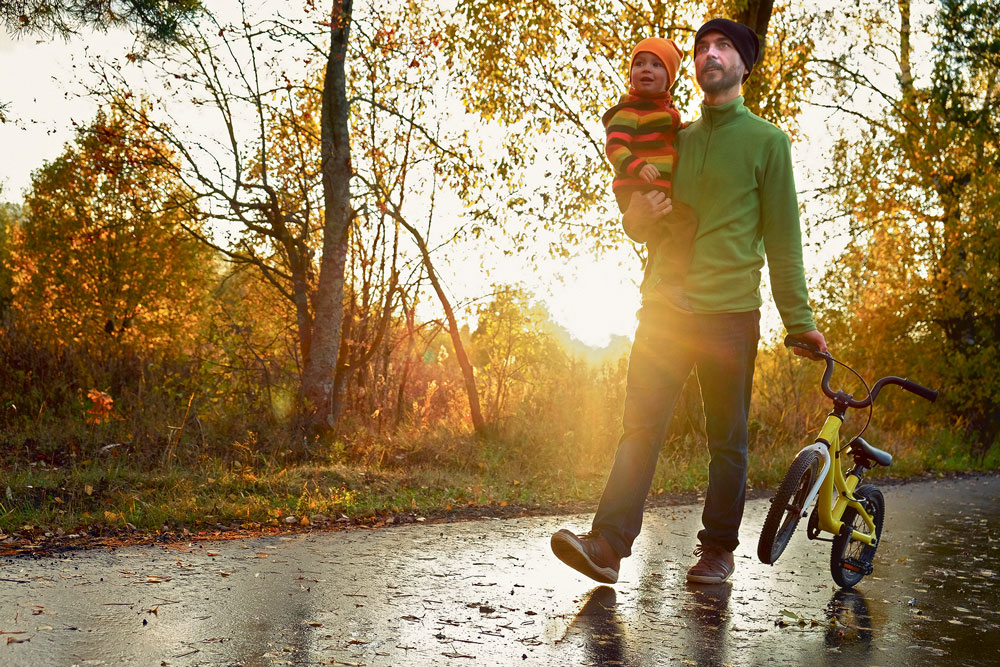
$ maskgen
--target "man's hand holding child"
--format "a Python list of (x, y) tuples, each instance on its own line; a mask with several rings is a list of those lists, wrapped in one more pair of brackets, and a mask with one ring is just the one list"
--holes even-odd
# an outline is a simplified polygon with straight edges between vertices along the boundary
[(663, 192), (655, 191), (641, 192), (633, 192), (630, 197), (629, 206), (625, 212), (622, 219), (624, 230), (629, 237), (638, 242), (646, 242), (664, 216), (670, 213), (673, 209), (672, 202)]

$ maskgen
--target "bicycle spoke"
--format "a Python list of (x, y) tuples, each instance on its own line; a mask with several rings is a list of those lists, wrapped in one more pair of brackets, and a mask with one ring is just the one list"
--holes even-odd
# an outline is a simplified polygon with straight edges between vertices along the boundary
[[(872, 563), (876, 552), (877, 542), (881, 535), (885, 508), (883, 496), (879, 490), (871, 484), (857, 488), (854, 495), (864, 498), (863, 507), (871, 514), (876, 529), (870, 534), (867, 522), (855, 509), (849, 508), (845, 511), (844, 523), (852, 532), (844, 532), (835, 538), (831, 553), (831, 572), (836, 583), (842, 587), (847, 588), (854, 586), (864, 577), (872, 573), (873, 569)], [(854, 537), (853, 531), (872, 536), (876, 543), (874, 547)]]

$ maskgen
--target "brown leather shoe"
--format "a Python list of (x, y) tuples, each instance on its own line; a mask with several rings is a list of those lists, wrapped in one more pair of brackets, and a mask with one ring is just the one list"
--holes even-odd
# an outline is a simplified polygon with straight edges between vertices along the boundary
[(695, 583), (714, 584), (722, 583), (728, 579), (735, 569), (734, 557), (732, 552), (716, 547), (699, 545), (695, 550), (695, 555), (700, 557), (698, 562), (687, 571), (687, 581)]
[(598, 533), (593, 532), (577, 535), (564, 528), (552, 535), (550, 542), (553, 553), (563, 562), (582, 573), (602, 583), (616, 583), (619, 576), (620, 558), (605, 538)]

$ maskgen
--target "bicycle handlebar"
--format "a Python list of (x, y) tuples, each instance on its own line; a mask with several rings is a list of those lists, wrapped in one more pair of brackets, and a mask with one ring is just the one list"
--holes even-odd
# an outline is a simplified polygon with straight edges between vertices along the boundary
[(821, 384), (823, 392), (831, 399), (842, 400), (850, 407), (861, 408), (870, 406), (884, 386), (894, 384), (931, 402), (937, 399), (939, 392), (928, 388), (908, 379), (894, 376), (883, 377), (876, 382), (865, 399), (857, 400), (852, 397), (841, 392), (834, 392), (830, 387), (829, 383), (836, 360), (827, 352), (822, 352), (815, 346), (788, 335), (784, 340), (785, 347), (803, 349), (822, 358), (826, 362), (826, 367)]
[(901, 386), (906, 390), (919, 396), (933, 403), (937, 399), (939, 392), (907, 379), (904, 380)]

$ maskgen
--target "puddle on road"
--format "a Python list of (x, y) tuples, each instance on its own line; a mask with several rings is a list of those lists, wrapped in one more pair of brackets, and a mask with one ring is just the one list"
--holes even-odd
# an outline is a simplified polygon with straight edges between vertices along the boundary
[(768, 503), (749, 503), (733, 582), (719, 586), (689, 586), (684, 579), (699, 522), (700, 508), (664, 508), (650, 512), (632, 558), (625, 560), (618, 585), (598, 586), (560, 564), (548, 551), (548, 536), (560, 526), (584, 530), (589, 517), (542, 518), (394, 528), (200, 545), (81, 553), (62, 559), (13, 559), (0, 561), (0, 633), (0, 662), (6, 665), (56, 664), (168, 664), (540, 665), (779, 664), (842, 665), (993, 664), (1000, 647), (1000, 595), (997, 588), (1000, 565), (1000, 478), (915, 484), (886, 488), (887, 519), (874, 573), (854, 591), (838, 591), (829, 575), (829, 544), (807, 540), (800, 529), (775, 567), (764, 566), (755, 559), (755, 539)]

